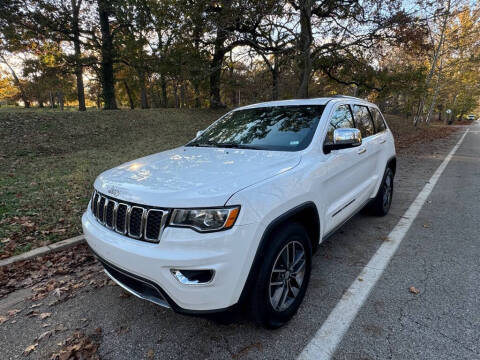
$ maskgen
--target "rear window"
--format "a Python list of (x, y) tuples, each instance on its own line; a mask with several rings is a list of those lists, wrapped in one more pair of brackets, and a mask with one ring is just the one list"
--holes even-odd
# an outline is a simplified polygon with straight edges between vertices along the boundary
[(360, 130), (363, 139), (374, 134), (374, 128), (372, 118), (368, 109), (366, 106), (358, 105), (354, 105), (353, 108), (354, 117), (356, 128)]
[(383, 117), (378, 109), (370, 107), (370, 111), (373, 117), (374, 127), (375, 125), (375, 131), (376, 133), (381, 132), (386, 130), (386, 126)]

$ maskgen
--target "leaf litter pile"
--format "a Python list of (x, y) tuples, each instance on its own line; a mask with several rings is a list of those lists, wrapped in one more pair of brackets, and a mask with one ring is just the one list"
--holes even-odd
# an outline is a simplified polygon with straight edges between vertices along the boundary
[[(32, 294), (29, 299), (34, 303), (25, 308), (19, 309), (11, 309), (4, 314), (0, 314), (0, 325), (7, 322), (15, 323), (19, 314), (28, 318), (36, 318), (42, 321), (43, 330), (23, 351), (23, 355), (27, 357), (32, 353), (37, 353), (43, 342), (60, 332), (68, 330), (63, 324), (51, 324), (52, 312), (38, 310), (43, 306), (48, 305), (47, 309), (71, 298), (77, 295), (78, 291), (86, 287), (97, 288), (114, 284), (103, 273), (101, 265), (97, 262), (86, 244), (80, 244), (75, 247), (5, 266), (0, 268), (0, 298), (4, 297), (10, 293), (23, 288), (31, 288)], [(54, 360), (99, 359), (98, 350), (102, 333), (101, 328), (97, 328), (91, 335), (77, 329), (63, 340), (56, 343), (56, 349), (49, 355), (49, 359)], [(87, 318), (81, 320), (86, 322)]]
[(66, 250), (51, 253), (31, 259), (18, 262), (0, 268), (0, 298), (1, 298), (18, 289), (31, 287), (33, 294), (31, 300), (36, 301), (42, 300), (51, 293), (55, 296), (57, 302), (63, 301), (75, 295), (76, 290), (80, 289), (88, 285), (95, 287), (103, 287), (108, 281), (107, 277), (103, 275), (101, 265), (97, 262), (86, 244), (81, 244)]

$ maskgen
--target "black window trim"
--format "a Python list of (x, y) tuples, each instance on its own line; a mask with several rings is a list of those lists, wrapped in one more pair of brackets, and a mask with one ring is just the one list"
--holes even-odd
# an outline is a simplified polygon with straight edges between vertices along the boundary
[[(375, 135), (381, 133), (386, 132), (388, 128), (384, 117), (382, 113), (379, 109), (372, 106), (368, 106), (369, 111), (371, 115), (375, 131)], [(377, 110), (380, 115), (384, 125), (384, 130), (380, 131), (378, 131), (377, 132), (375, 123), (373, 120), (373, 116), (371, 108)]]

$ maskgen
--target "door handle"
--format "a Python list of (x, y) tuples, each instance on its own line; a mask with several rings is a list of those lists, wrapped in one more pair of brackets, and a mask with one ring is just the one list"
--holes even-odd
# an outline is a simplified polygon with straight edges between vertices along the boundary
[(366, 152), (368, 150), (364, 147), (362, 148), (360, 148), (357, 152), (357, 154), (362, 154)]
[(381, 140), (380, 140), (379, 144), (382, 144), (386, 142), (386, 141), (387, 140), (383, 139)]

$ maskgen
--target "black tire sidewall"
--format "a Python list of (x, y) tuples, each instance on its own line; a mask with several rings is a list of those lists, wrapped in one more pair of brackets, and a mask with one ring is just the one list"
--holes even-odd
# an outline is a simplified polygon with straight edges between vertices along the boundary
[[(308, 285), (311, 272), (312, 254), (312, 247), (308, 234), (303, 226), (297, 223), (288, 223), (280, 227), (269, 236), (267, 248), (262, 257), (262, 263), (259, 269), (253, 290), (251, 295), (250, 310), (255, 321), (259, 324), (268, 328), (278, 328), (290, 320), (296, 313), (305, 295)], [(293, 303), (285, 310), (281, 312), (274, 310), (270, 302), (269, 293), (270, 275), (276, 259), (280, 252), (286, 244), (292, 241), (298, 241), (304, 246), (306, 260), (305, 275), (300, 291)]]
[[(387, 168), (385, 172), (385, 173), (382, 184), (382, 192), (381, 201), (382, 209), (384, 214), (387, 214), (391, 206), (392, 201), (393, 197), (393, 191), (394, 181), (393, 183), (394, 177), (393, 172), (391, 168)], [(385, 191), (385, 187), (384, 187), (386, 179), (387, 179), (388, 175), (390, 175), (391, 181), (391, 191), (390, 200), (388, 206), (389, 207), (385, 209), (383, 202), (383, 198)]]
[[(373, 215), (380, 216), (385, 216), (389, 212), (393, 197), (394, 185), (394, 174), (393, 170), (389, 167), (387, 167), (382, 178), (382, 181), (379, 188), (376, 196), (372, 202), (367, 206), (366, 210)], [(385, 182), (388, 174), (392, 175), (391, 176), (392, 182), (391, 186), (392, 192), (391, 196), (390, 203), (387, 209), (384, 208), (383, 203), (383, 198), (385, 191)]]

